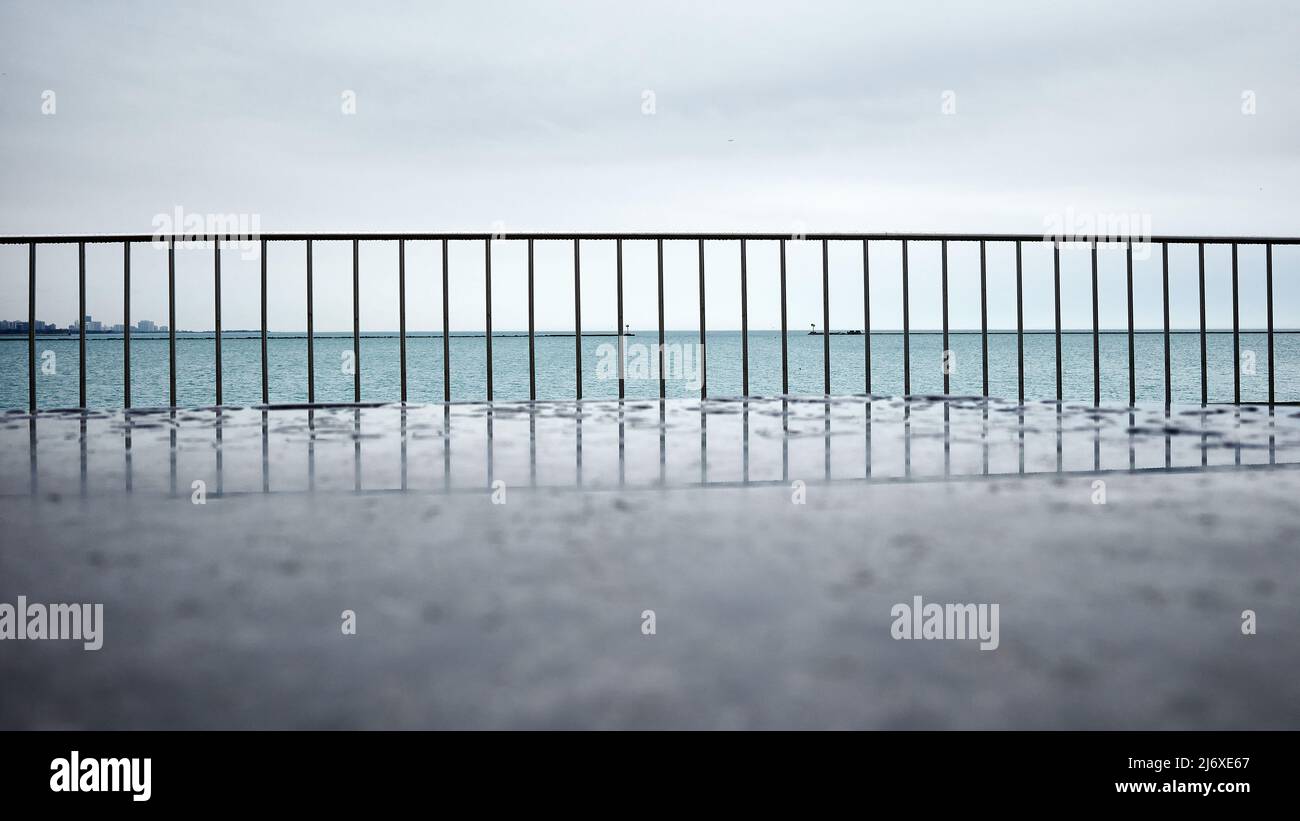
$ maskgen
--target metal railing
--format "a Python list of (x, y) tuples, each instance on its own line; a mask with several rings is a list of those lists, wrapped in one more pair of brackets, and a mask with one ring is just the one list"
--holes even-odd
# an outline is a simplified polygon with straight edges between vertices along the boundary
[[(576, 399), (582, 399), (581, 243), (608, 241), (616, 243), (617, 318), (620, 344), (618, 398), (626, 396), (622, 365), (623, 291), (623, 242), (654, 241), (657, 254), (658, 367), (659, 397), (666, 397), (663, 251), (665, 242), (697, 242), (700, 309), (701, 373), (706, 373), (703, 345), (706, 333), (705, 242), (739, 242), (742, 393), (749, 396), (747, 245), (749, 241), (776, 241), (780, 247), (782, 393), (789, 394), (789, 369), (786, 284), (786, 242), (820, 241), (822, 253), (823, 375), (824, 393), (831, 394), (829, 243), (861, 242), (863, 259), (865, 392), (872, 393), (869, 243), (901, 242), (904, 394), (911, 394), (911, 339), (907, 251), (913, 242), (941, 244), (943, 349), (949, 350), (948, 243), (979, 243), (983, 396), (989, 396), (987, 243), (1010, 243), (1015, 245), (1018, 401), (1025, 401), (1022, 244), (1052, 242), (1054, 254), (1056, 400), (1063, 399), (1060, 249), (1062, 242), (1075, 243), (1080, 240), (1046, 238), (1040, 234), (815, 233), (797, 235), (764, 233), (516, 233), (508, 234), (443, 232), (439, 233), (281, 233), (256, 235), (187, 233), (176, 234), (0, 236), (0, 244), (29, 246), (28, 365), (30, 410), (36, 411), (36, 302), (37, 246), (75, 243), (78, 247), (79, 318), (86, 316), (85, 245), (120, 243), (123, 249), (124, 334), (124, 407), (131, 407), (130, 334), (131, 245), (165, 243), (168, 251), (169, 404), (176, 407), (175, 243), (209, 243), (213, 250), (216, 404), (222, 404), (221, 339), (221, 244), (260, 242), (261, 290), (261, 400), (269, 405), (267, 334), (267, 243), (301, 242), (306, 245), (307, 403), (315, 404), (312, 254), (313, 242), (352, 242), (354, 401), (361, 402), (360, 279), (360, 242), (397, 242), (398, 248), (401, 401), (407, 400), (405, 249), (407, 242), (441, 242), (444, 401), (452, 401), (449, 319), (448, 247), (453, 241), (485, 244), (485, 299), (486, 395), (493, 400), (492, 313), (492, 243), (526, 241), (528, 288), (529, 396), (536, 400), (534, 293), (534, 242), (573, 242)], [(1094, 404), (1101, 402), (1097, 245), (1121, 243), (1126, 249), (1129, 403), (1137, 403), (1134, 347), (1133, 244), (1160, 245), (1162, 257), (1165, 406), (1172, 404), (1170, 334), (1169, 245), (1192, 244), (1199, 248), (1201, 404), (1208, 404), (1204, 246), (1231, 245), (1233, 310), (1234, 404), (1241, 404), (1240, 318), (1238, 284), (1238, 246), (1252, 245), (1265, 247), (1269, 405), (1275, 404), (1273, 293), (1273, 245), (1300, 245), (1300, 237), (1175, 236), (1084, 238), (1091, 247), (1092, 320)], [(79, 321), (79, 407), (86, 407), (85, 321)], [(942, 383), (945, 394), (951, 389), (946, 368)], [(706, 378), (701, 383), (701, 398), (708, 397)]]

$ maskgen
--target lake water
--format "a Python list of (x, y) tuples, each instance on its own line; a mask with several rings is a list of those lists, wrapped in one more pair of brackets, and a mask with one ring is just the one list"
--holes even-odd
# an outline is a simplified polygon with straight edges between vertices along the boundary
[[(78, 405), (78, 341), (74, 335), (37, 338), (37, 395), (40, 408), (66, 408)], [(210, 333), (178, 334), (176, 346), (178, 405), (208, 405), (215, 401), (214, 337)], [(223, 401), (234, 406), (261, 402), (260, 340), (258, 333), (238, 332), (223, 334)], [(168, 405), (168, 348), (166, 334), (131, 335), (132, 405), (139, 407)], [(398, 401), (400, 397), (399, 340), (395, 333), (365, 332), (361, 342), (362, 400)], [(87, 337), (87, 405), (95, 409), (122, 406), (123, 345), (119, 334)], [(307, 397), (306, 337), (300, 333), (270, 334), (268, 345), (271, 402), (304, 402)], [(575, 397), (575, 347), (573, 337), (539, 336), (536, 340), (537, 396), (545, 401)], [(353, 378), (344, 366), (353, 346), (350, 332), (315, 335), (316, 401), (353, 401)], [(408, 402), (440, 402), (443, 398), (443, 341), (436, 334), (408, 334)], [(493, 337), (494, 400), (527, 400), (529, 391), (528, 337), (505, 331)], [(482, 335), (451, 335), (452, 400), (483, 400), (486, 395), (485, 340)], [(708, 392), (712, 397), (741, 394), (741, 334), (737, 331), (712, 331), (706, 337)], [(616, 342), (613, 336), (583, 336), (583, 395), (592, 399), (618, 396)], [(808, 395), (823, 394), (823, 338), (795, 331), (788, 336), (790, 393)], [(699, 396), (698, 331), (668, 331), (665, 336), (669, 362), (668, 397)], [(0, 336), (0, 407), (23, 410), (28, 404), (27, 337)], [(1051, 332), (1025, 333), (1025, 398), (1055, 398), (1055, 338)], [(1171, 338), (1173, 400), (1182, 403), (1200, 403), (1200, 335), (1175, 331)], [(1065, 399), (1091, 401), (1093, 393), (1091, 333), (1066, 333), (1061, 337)], [(780, 332), (749, 332), (750, 394), (775, 395), (781, 392)], [(1135, 336), (1138, 402), (1164, 401), (1164, 344), (1161, 332), (1140, 332)], [(866, 389), (863, 336), (831, 336), (832, 394), (858, 393)], [(942, 336), (932, 331), (911, 333), (912, 393), (942, 393)], [(872, 333), (872, 390), (895, 396), (903, 392), (901, 332)], [(1100, 338), (1103, 402), (1128, 402), (1127, 333), (1104, 331)], [(950, 393), (971, 395), (982, 393), (981, 340), (978, 331), (951, 334), (950, 346), (955, 355)], [(1016, 333), (989, 332), (989, 394), (1014, 399), (1017, 393)], [(657, 332), (650, 330), (628, 337), (627, 397), (658, 397), (658, 376), (639, 366), (653, 360)], [(1233, 401), (1232, 333), (1212, 332), (1206, 337), (1210, 402)], [(1276, 400), (1300, 400), (1300, 334), (1276, 333)], [(1242, 401), (1268, 400), (1268, 347), (1264, 332), (1241, 333), (1242, 354), (1254, 357), (1254, 376), (1242, 369)]]

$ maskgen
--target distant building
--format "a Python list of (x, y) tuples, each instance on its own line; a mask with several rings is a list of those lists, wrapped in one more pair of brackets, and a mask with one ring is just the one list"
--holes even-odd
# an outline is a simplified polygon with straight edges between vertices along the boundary
[[(27, 333), (29, 328), (28, 322), (24, 320), (0, 320), (0, 333)], [(35, 325), (36, 332), (55, 332), (59, 330), (55, 325), (42, 321), (38, 320)]]
[[(102, 323), (94, 320), (90, 314), (83, 317), (83, 326), (87, 332), (98, 332), (103, 330)], [(80, 330), (76, 322), (69, 326), (69, 330)]]
[(140, 320), (136, 328), (137, 331), (145, 333), (154, 332), (158, 329), (155, 323), (149, 320)]

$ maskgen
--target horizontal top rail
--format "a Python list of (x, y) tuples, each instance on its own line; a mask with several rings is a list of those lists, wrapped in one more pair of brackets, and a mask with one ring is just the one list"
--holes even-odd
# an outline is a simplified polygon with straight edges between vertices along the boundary
[(362, 232), (302, 232), (196, 233), (180, 232), (153, 234), (92, 234), (0, 235), (0, 245), (84, 243), (207, 242), (269, 241), (410, 241), (565, 240), (688, 240), (825, 241), (830, 240), (863, 241), (1043, 242), (1117, 244), (1130, 242), (1152, 244), (1187, 244), (1300, 245), (1300, 237), (1163, 235), (1146, 237), (1126, 235), (1084, 234), (1056, 236), (1052, 234), (844, 232), (819, 233), (737, 232)]

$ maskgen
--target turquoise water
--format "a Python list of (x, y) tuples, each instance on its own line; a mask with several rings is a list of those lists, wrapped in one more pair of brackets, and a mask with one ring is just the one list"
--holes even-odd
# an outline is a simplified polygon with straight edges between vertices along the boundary
[[(66, 408), (78, 405), (78, 342), (75, 335), (37, 338), (39, 408)], [(215, 400), (214, 339), (210, 334), (178, 334), (176, 346), (178, 405), (209, 405)], [(168, 405), (168, 347), (166, 334), (133, 334), (131, 343), (132, 405), (138, 407)], [(260, 340), (257, 333), (237, 332), (223, 335), (224, 402), (235, 405), (260, 403)], [(119, 335), (92, 335), (86, 339), (88, 407), (109, 408), (122, 406), (122, 341)], [(362, 400), (397, 401), (400, 397), (399, 342), (397, 335), (371, 332), (361, 342)], [(272, 402), (306, 402), (306, 338), (301, 334), (271, 334), (268, 344), (270, 396)], [(573, 337), (537, 337), (536, 346), (538, 399), (571, 399), (575, 394), (575, 349)], [(433, 402), (443, 400), (442, 336), (435, 334), (408, 335), (408, 401)], [(353, 377), (344, 370), (343, 354), (352, 351), (352, 336), (346, 333), (315, 336), (316, 401), (352, 401)], [(524, 400), (529, 394), (527, 335), (501, 334), (493, 337), (494, 400)], [(486, 397), (485, 340), (482, 335), (451, 335), (452, 400), (481, 400)], [(735, 330), (707, 334), (707, 382), (710, 396), (733, 396), (741, 394), (741, 334)], [(583, 395), (590, 398), (617, 397), (615, 337), (583, 337)], [(823, 394), (822, 337), (796, 332), (789, 335), (790, 393), (812, 395)], [(28, 402), (27, 337), (0, 337), (0, 407), (25, 410)], [(1026, 399), (1055, 398), (1055, 335), (1035, 332), (1024, 335)], [(773, 395), (781, 393), (780, 333), (772, 330), (749, 333), (750, 394)], [(1174, 402), (1200, 402), (1200, 335), (1174, 331), (1171, 344)], [(1062, 338), (1065, 399), (1092, 401), (1092, 335), (1067, 332)], [(847, 394), (865, 390), (864, 337), (831, 336), (832, 393)], [(1138, 402), (1163, 402), (1163, 334), (1141, 331), (1135, 336)], [(942, 337), (933, 331), (911, 333), (912, 392), (942, 392)], [(877, 394), (903, 393), (901, 332), (872, 334), (872, 389)], [(697, 397), (698, 331), (668, 331), (665, 337), (669, 357), (685, 362), (667, 380), (668, 397)], [(1103, 401), (1128, 401), (1127, 333), (1105, 331), (1100, 338)], [(949, 336), (955, 359), (950, 391), (956, 395), (982, 392), (981, 335), (964, 332)], [(1015, 399), (1017, 391), (1015, 332), (989, 332), (990, 394)], [(1233, 400), (1232, 334), (1212, 332), (1207, 338), (1210, 402)], [(1277, 401), (1300, 401), (1300, 334), (1275, 334)], [(653, 329), (628, 338), (630, 362), (625, 394), (633, 399), (658, 397), (658, 377), (633, 370), (637, 358), (655, 359), (645, 347), (658, 339)], [(1241, 350), (1255, 352), (1255, 375), (1242, 374), (1243, 401), (1267, 401), (1267, 336), (1260, 332), (1242, 332)], [(43, 361), (51, 362), (53, 374), (42, 371)]]

